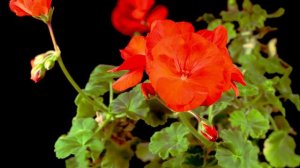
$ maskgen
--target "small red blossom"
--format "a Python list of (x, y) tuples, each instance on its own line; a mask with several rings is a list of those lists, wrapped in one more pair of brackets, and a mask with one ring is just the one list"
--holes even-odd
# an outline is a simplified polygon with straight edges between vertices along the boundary
[(12, 11), (18, 16), (30, 16), (37, 17), (44, 16), (48, 16), (51, 6), (52, 0), (10, 0), (9, 6)]
[(205, 122), (201, 122), (201, 134), (208, 140), (214, 142), (218, 139), (218, 133), (214, 126), (210, 126), (206, 123)]
[(152, 83), (143, 83), (141, 84), (141, 88), (143, 95), (147, 98), (149, 98), (151, 96), (155, 96), (156, 94), (156, 93), (154, 89), (151, 84)]
[(155, 20), (164, 19), (168, 16), (168, 11), (166, 7), (162, 5), (157, 5), (157, 6), (153, 8), (153, 6), (155, 2), (155, 0), (118, 0), (117, 4), (112, 13), (112, 23), (115, 28), (120, 32), (125, 35), (133, 36), (132, 35), (137, 32), (142, 33), (147, 32), (149, 29), (149, 25)]
[(143, 36), (134, 36), (130, 41), (128, 45), (125, 49), (121, 50), (121, 55), (124, 61), (121, 65), (109, 71), (111, 72), (115, 72), (123, 70), (127, 70), (130, 71), (120, 78), (115, 82), (113, 84), (113, 88), (117, 91), (123, 91), (138, 84), (142, 80), (143, 74), (145, 67), (146, 62), (145, 58), (146, 50), (146, 44), (145, 40)]

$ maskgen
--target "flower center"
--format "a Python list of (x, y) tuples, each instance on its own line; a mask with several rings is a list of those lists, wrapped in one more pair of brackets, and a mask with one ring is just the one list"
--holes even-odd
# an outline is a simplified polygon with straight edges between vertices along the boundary
[(187, 80), (190, 75), (190, 72), (187, 70), (182, 70), (181, 73), (181, 79), (183, 80)]

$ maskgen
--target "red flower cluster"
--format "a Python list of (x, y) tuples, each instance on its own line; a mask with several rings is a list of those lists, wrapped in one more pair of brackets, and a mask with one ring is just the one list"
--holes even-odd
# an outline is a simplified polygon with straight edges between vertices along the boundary
[(30, 16), (37, 17), (44, 16), (48, 16), (49, 11), (51, 7), (52, 0), (10, 0), (10, 1), (9, 5), (11, 10), (18, 16)]
[(164, 19), (167, 17), (168, 11), (166, 7), (161, 5), (158, 5), (153, 8), (153, 6), (155, 2), (155, 0), (118, 0), (117, 4), (112, 13), (112, 23), (115, 28), (120, 32), (126, 35), (132, 36), (135, 32), (142, 33), (147, 32), (149, 29), (149, 25), (155, 20)]
[[(154, 91), (165, 102), (167, 106), (175, 111), (185, 111), (193, 109), (201, 105), (210, 105), (217, 101), (221, 96), (223, 92), (233, 88), (238, 96), (238, 91), (236, 87), (235, 81), (245, 85), (242, 73), (239, 70), (232, 62), (226, 47), (227, 39), (227, 31), (222, 25), (212, 31), (206, 30), (202, 30), (195, 32), (192, 24), (185, 22), (174, 22), (170, 20), (162, 20), (152, 23), (150, 32), (145, 37), (139, 36), (133, 38), (125, 49), (120, 52), (125, 62), (120, 66), (112, 71), (125, 70), (129, 70), (129, 73), (119, 79), (114, 85), (115, 90), (122, 91), (141, 82), (143, 70), (145, 68)], [(146, 92), (150, 90), (148, 85), (144, 94), (148, 95)]]

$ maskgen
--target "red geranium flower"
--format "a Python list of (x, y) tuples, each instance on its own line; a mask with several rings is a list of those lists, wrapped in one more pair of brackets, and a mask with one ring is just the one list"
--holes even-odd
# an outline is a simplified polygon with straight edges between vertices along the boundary
[(39, 17), (45, 15), (43, 16), (48, 16), (51, 6), (52, 0), (10, 0), (10, 1), (9, 5), (11, 10), (18, 16), (28, 16)]
[(197, 32), (199, 34), (219, 47), (219, 49), (225, 54), (222, 54), (223, 58), (225, 62), (224, 66), (225, 68), (224, 74), (225, 84), (224, 91), (226, 91), (232, 88), (235, 92), (235, 93), (237, 97), (239, 93), (237, 88), (235, 82), (241, 83), (242, 85), (246, 85), (243, 75), (237, 67), (233, 64), (226, 46), (228, 38), (228, 35), (226, 29), (222, 26), (218, 26), (218, 27), (213, 30), (214, 31), (205, 30), (201, 30)]
[(145, 60), (146, 48), (146, 44), (145, 40), (143, 36), (134, 36), (130, 41), (128, 45), (125, 49), (120, 51), (121, 55), (124, 60), (124, 61), (120, 66), (115, 68), (111, 70), (111, 72), (115, 72), (123, 70), (129, 70), (129, 72), (120, 78), (113, 84), (113, 88), (118, 91), (123, 91), (129, 88), (134, 86), (140, 82), (141, 82), (146, 63)]
[(167, 106), (176, 111), (185, 111), (193, 109), (201, 105), (205, 102), (211, 104), (219, 99), (223, 91), (225, 82), (223, 73), (225, 62), (222, 55), (224, 54), (215, 44), (198, 34), (194, 32), (194, 28), (190, 23), (184, 22), (175, 23), (175, 22), (168, 20), (155, 22), (151, 28), (151, 30), (147, 37), (147, 47), (148, 51), (147, 60), (147, 72), (152, 85), (155, 90), (160, 97), (165, 102)]
[(155, 20), (161, 19), (165, 19), (167, 17), (168, 11), (166, 7), (161, 5), (157, 5), (154, 9), (153, 6), (155, 2), (154, 0), (118, 0), (117, 4), (112, 13), (112, 23), (115, 28), (120, 32), (126, 35), (132, 36), (135, 32), (143, 33), (149, 30), (148, 26)]

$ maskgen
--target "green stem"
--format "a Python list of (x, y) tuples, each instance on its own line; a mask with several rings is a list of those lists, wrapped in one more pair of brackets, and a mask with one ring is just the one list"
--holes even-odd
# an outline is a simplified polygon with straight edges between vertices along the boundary
[(186, 115), (187, 115), (187, 114), (183, 112), (178, 114), (179, 118), (181, 121), (190, 131), (198, 140), (202, 142), (203, 145), (204, 143), (204, 146), (208, 148), (209, 147), (211, 146), (211, 143), (205, 139), (205, 138), (201, 136), (197, 130), (191, 125), (189, 120)]
[(114, 94), (112, 86), (112, 82), (110, 80), (109, 85), (109, 103), (112, 103), (113, 99), (113, 92)]
[(90, 103), (94, 105), (99, 108), (99, 110), (103, 111), (107, 111), (107, 107), (103, 104), (98, 104), (84, 93), (82, 90), (74, 80), (66, 68), (61, 57), (61, 52), (57, 44), (53, 31), (51, 24), (52, 23), (48, 23), (47, 25), (50, 33), (51, 38), (55, 51), (57, 52), (58, 58), (57, 60), (60, 67), (63, 73), (67, 79), (76, 91), (81, 95)]
[(269, 118), (272, 126), (275, 131), (279, 130), (272, 116), (270, 114)]

